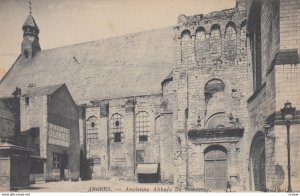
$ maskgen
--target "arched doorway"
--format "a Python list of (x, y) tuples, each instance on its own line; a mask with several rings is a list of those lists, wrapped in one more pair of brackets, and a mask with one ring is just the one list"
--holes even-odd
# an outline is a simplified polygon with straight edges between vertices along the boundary
[(258, 132), (254, 137), (252, 141), (250, 154), (252, 181), (253, 183), (252, 188), (256, 191), (265, 191), (266, 189), (266, 174), (265, 167), (266, 169), (265, 162), (265, 141), (264, 136), (262, 132)]
[(210, 146), (204, 151), (205, 163), (204, 170), (205, 168), (205, 186), (211, 190), (224, 190), (226, 189), (227, 181), (227, 170), (228, 172), (227, 165), (227, 155), (226, 150), (224, 147), (217, 145), (212, 145), (214, 146)]

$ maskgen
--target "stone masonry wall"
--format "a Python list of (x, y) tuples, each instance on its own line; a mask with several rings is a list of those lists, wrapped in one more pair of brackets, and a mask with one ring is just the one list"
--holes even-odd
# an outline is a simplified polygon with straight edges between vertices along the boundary
[[(229, 175), (238, 180), (234, 185), (241, 186), (246, 186), (247, 165), (238, 165), (235, 160), (247, 161), (246, 153), (249, 149), (245, 148), (247, 141), (249, 129), (248, 121), (247, 98), (251, 95), (252, 91), (251, 79), (252, 69), (251, 65), (248, 61), (247, 54), (249, 46), (247, 46), (245, 14), (242, 9), (235, 8), (218, 12), (214, 12), (204, 16), (199, 20), (195, 19), (193, 24), (186, 23), (175, 28), (178, 38), (176, 51), (180, 51), (179, 55), (177, 68), (174, 72), (173, 81), (177, 96), (176, 104), (178, 108), (174, 108), (174, 127), (176, 131), (175, 141), (177, 141), (175, 163), (176, 168), (175, 179), (176, 186), (184, 189), (190, 186), (199, 186), (204, 187), (204, 161), (203, 150), (208, 146), (196, 145), (187, 140), (187, 131), (196, 126), (200, 117), (201, 125), (205, 129), (205, 124), (210, 117), (219, 112), (225, 112), (225, 117), (224, 121), (228, 123), (229, 119), (228, 116), (232, 114), (234, 118), (238, 118), (240, 123), (244, 129), (244, 135), (240, 142), (235, 144), (233, 150), (230, 145), (224, 144), (228, 150), (228, 161), (235, 166), (228, 168)], [(224, 92), (217, 95), (222, 97), (215, 97), (215, 101), (209, 100), (209, 105), (207, 106), (205, 91), (205, 87), (208, 82), (213, 80), (219, 80), (225, 85)]]
[(280, 0), (280, 48), (283, 49), (290, 49), (297, 48), (299, 52), (300, 50), (300, 1), (298, 0)]
[[(279, 0), (263, 0), (262, 2), (261, 17), (261, 47), (262, 55), (261, 53), (262, 59), (262, 81), (264, 82), (266, 79), (267, 70), (271, 65), (279, 50), (279, 40), (281, 43), (281, 38), (279, 33), (279, 29), (282, 24), (281, 23), (280, 15), (279, 14), (279, 10), (282, 9)], [(280, 27), (279, 25), (280, 22)]]
[[(87, 147), (86, 145), (87, 151), (87, 160), (92, 160), (90, 159), (98, 158), (100, 159), (100, 163), (94, 163), (89, 165), (90, 168), (92, 165), (92, 168), (89, 172), (93, 180), (94, 179), (106, 178), (108, 174), (108, 162), (109, 160), (107, 144), (108, 144), (107, 135), (108, 137), (107, 126), (107, 117), (101, 117), (100, 112), (101, 114), (101, 111), (100, 106), (87, 106), (86, 109), (86, 120), (88, 120), (92, 117), (96, 117), (96, 124), (98, 135), (98, 143), (96, 144), (89, 144), (87, 141)], [(87, 125), (88, 127), (88, 122)]]
[[(128, 110), (126, 110), (126, 102), (129, 100), (125, 98), (124, 99), (120, 98), (109, 101), (108, 134), (110, 159), (109, 162), (110, 163), (109, 168), (110, 175), (125, 179), (128, 178), (134, 179), (134, 156), (133, 133), (133, 111), (131, 107), (127, 104)], [(111, 128), (113, 123), (115, 123), (111, 121), (113, 115), (120, 114), (121, 116), (120, 124), (121, 128), (121, 135), (122, 137), (121, 142), (114, 142), (114, 135)]]
[[(154, 96), (156, 95), (152, 96), (140, 96), (136, 97), (136, 104), (135, 113), (136, 117), (135, 121), (136, 139), (135, 138), (136, 144), (136, 150), (143, 150), (145, 154), (144, 161), (149, 163), (154, 162), (159, 162), (159, 136), (158, 129), (157, 131), (155, 125), (155, 121), (156, 117), (160, 114), (161, 107), (160, 109), (161, 98), (160, 95)], [(139, 141), (138, 131), (138, 127), (141, 126), (141, 131), (143, 128), (142, 129), (143, 124), (139, 125), (137, 117), (141, 112), (145, 112), (149, 115), (148, 118), (148, 131), (149, 129), (148, 136), (148, 141), (146, 142)]]
[[(283, 190), (287, 188), (287, 159), (285, 155), (287, 154), (286, 143), (286, 130), (285, 126), (279, 125), (272, 126), (272, 122), (267, 122), (275, 112), (279, 112), (287, 100), (291, 101), (294, 106), (299, 106), (299, 94), (300, 90), (296, 84), (299, 83), (299, 71), (298, 65), (292, 64), (278, 65), (274, 65), (276, 55), (280, 49), (290, 49), (299, 48), (297, 41), (299, 37), (297, 33), (299, 29), (297, 25), (299, 8), (300, 2), (296, 0), (264, 0), (262, 3), (262, 14), (261, 18), (262, 32), (262, 54), (263, 80), (263, 86), (259, 89), (250, 97), (248, 106), (250, 115), (251, 132), (252, 138), (257, 131), (267, 131), (267, 136), (265, 141), (266, 155), (266, 183), (267, 189), (274, 190), (279, 188)], [(294, 142), (291, 142), (292, 160), (292, 175), (293, 181), (299, 184), (298, 170), (298, 166), (293, 164), (293, 162), (298, 162), (299, 152), (298, 145)], [(299, 134), (292, 130), (297, 128), (296, 124), (291, 130), (291, 137), (293, 141), (299, 139)], [(248, 13), (249, 13), (252, 1), (248, 2)], [(266, 123), (271, 123), (271, 127), (267, 128), (264, 127)]]
[(47, 156), (46, 152), (47, 140), (47, 132), (48, 128), (47, 117), (47, 96), (41, 96), (37, 97), (29, 97), (29, 103), (27, 106), (25, 102), (26, 97), (21, 97), (20, 100), (20, 128), (21, 132), (24, 132), (29, 130), (33, 128), (38, 128), (40, 133), (40, 156), (46, 158)]
[[(247, 155), (251, 161), (250, 153), (251, 143), (256, 133), (260, 131), (264, 132), (265, 130), (266, 119), (275, 112), (275, 75), (274, 71), (268, 74), (267, 76), (265, 85), (251, 97), (249, 98), (248, 102), (249, 118), (250, 124), (250, 128), (247, 147), (248, 149)], [(266, 150), (265, 154), (266, 158), (266, 176), (267, 188), (271, 186), (270, 183), (272, 183), (273, 175), (275, 172), (275, 166), (273, 157), (275, 153), (275, 142), (271, 139), (265, 140), (265, 146)], [(270, 139), (274, 134), (274, 128), (269, 128), (269, 133)], [(252, 182), (249, 182), (249, 190), (254, 190), (254, 186)], [(250, 168), (250, 172), (252, 172), (252, 168)], [(248, 180), (253, 181), (253, 178)]]
[[(286, 101), (290, 101), (293, 107), (296, 107), (296, 110), (299, 110), (300, 106), (300, 100), (299, 102), (300, 93), (300, 89), (298, 85), (297, 85), (300, 81), (300, 71), (299, 65), (292, 65), (287, 64), (283, 65), (276, 65), (275, 70), (275, 83), (276, 87), (275, 91), (276, 95), (276, 111), (280, 111)], [(274, 161), (278, 167), (282, 167), (283, 171), (285, 174), (280, 185), (280, 188), (287, 189), (287, 142), (286, 125), (277, 125), (274, 132), (275, 142), (275, 152)], [(291, 176), (292, 186), (293, 190), (300, 190), (300, 167), (298, 163), (300, 162), (300, 150), (298, 142), (300, 138), (299, 130), (300, 126), (297, 124), (292, 124), (291, 129), (290, 135), (291, 141)], [(276, 172), (273, 176), (273, 181), (277, 182), (276, 181)]]
[(159, 159), (161, 174), (161, 181), (164, 183), (174, 183), (174, 173), (176, 173), (176, 171), (173, 163), (174, 163), (174, 144), (173, 123), (173, 117), (172, 113), (163, 113), (156, 119), (157, 129), (159, 132)]
[[(86, 108), (86, 120), (93, 116), (97, 117), (97, 125), (99, 137), (99, 145), (87, 145), (87, 158), (97, 157), (101, 157), (101, 173), (97, 165), (94, 165), (92, 173), (92, 177), (95, 178), (96, 176), (101, 178), (114, 176), (121, 179), (135, 179), (135, 170), (137, 162), (137, 152), (143, 154), (143, 163), (160, 163), (160, 130), (157, 126), (157, 118), (161, 112), (161, 95), (144, 95), (146, 96), (129, 97), (106, 100), (108, 106), (109, 106), (107, 116), (101, 115), (103, 108), (99, 107), (99, 103), (106, 101), (96, 101)], [(112, 117), (116, 114), (121, 115), (121, 132), (122, 137), (121, 142), (115, 142), (112, 126), (113, 124)], [(147, 128), (148, 141), (139, 141), (139, 126), (141, 126), (141, 131), (143, 125), (138, 123), (137, 119), (141, 114), (146, 115)], [(163, 157), (173, 156), (170, 153), (164, 152)], [(172, 129), (167, 131), (172, 132)], [(166, 142), (171, 142), (167, 140)]]

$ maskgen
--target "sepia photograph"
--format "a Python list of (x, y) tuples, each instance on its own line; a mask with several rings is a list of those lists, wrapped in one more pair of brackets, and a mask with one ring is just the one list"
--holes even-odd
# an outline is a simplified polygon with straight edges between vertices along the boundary
[(13, 193), (81, 192), (86, 194), (98, 192), (145, 192), (234, 193), (254, 193), (287, 192), (289, 196), (297, 196), (300, 191), (300, 6), (300, 0), (0, 0), (0, 194), (9, 196)]

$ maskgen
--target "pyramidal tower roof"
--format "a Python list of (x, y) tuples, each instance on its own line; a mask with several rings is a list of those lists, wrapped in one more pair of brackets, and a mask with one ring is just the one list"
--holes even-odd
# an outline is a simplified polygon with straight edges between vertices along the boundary
[(23, 27), (27, 26), (34, 27), (38, 29), (39, 29), (32, 15), (30, 14), (29, 14), (26, 20), (23, 25)]
[(39, 29), (32, 15), (32, 5), (31, 0), (27, 3), (29, 3), (29, 14), (25, 22), (22, 27), (24, 28), (26, 26), (33, 27), (39, 30)]

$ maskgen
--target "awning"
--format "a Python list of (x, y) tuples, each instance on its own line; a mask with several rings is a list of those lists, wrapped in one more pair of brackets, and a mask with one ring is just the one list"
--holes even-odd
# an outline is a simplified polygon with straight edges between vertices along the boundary
[(143, 164), (138, 164), (137, 166), (136, 173), (141, 174), (153, 174), (158, 173), (158, 164), (156, 163), (145, 163)]

